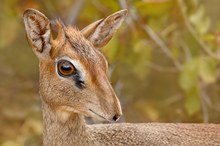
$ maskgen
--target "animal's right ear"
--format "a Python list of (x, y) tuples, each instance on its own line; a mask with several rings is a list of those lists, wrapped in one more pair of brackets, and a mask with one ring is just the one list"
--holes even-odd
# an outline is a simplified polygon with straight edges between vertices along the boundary
[(28, 41), (38, 58), (43, 59), (47, 58), (49, 57), (49, 53), (51, 49), (51, 35), (50, 22), (48, 18), (45, 15), (38, 11), (34, 9), (28, 9), (24, 12), (23, 17), (26, 33)]

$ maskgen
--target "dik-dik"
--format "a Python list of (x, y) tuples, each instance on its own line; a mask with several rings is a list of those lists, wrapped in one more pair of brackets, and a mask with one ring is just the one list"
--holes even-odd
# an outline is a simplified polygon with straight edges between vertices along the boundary
[(90, 117), (104, 121), (117, 121), (122, 114), (121, 105), (110, 83), (107, 75), (108, 67), (108, 63), (105, 58), (99, 50), (108, 43), (127, 15), (127, 10), (121, 10), (103, 19), (101, 19), (89, 25), (80, 31), (76, 28), (71, 26), (66, 26), (59, 20), (50, 21), (45, 15), (38, 11), (33, 9), (29, 9), (24, 12), (23, 16), (27, 38), (30, 45), (39, 60), (40, 80), (39, 90), (42, 107), (43, 121), (43, 146), (95, 146), (118, 145), (142, 146), (146, 145), (159, 146), (163, 145), (190, 146), (199, 146), (206, 145), (215, 146), (220, 145), (220, 125), (216, 124), (168, 124), (158, 123), (136, 124), (125, 123), (109, 124), (98, 124), (90, 125), (86, 124), (84, 117)]

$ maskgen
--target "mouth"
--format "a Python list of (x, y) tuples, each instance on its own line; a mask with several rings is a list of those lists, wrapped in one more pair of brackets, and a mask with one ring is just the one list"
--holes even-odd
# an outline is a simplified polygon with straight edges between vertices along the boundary
[(103, 116), (97, 113), (91, 109), (88, 110), (91, 112), (102, 119), (109, 122), (113, 122), (107, 119)]

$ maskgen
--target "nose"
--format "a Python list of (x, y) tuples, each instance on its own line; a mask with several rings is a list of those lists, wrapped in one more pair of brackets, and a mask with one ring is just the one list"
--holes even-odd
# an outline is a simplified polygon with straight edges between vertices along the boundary
[(113, 116), (112, 120), (114, 121), (118, 121), (121, 116), (121, 115), (116, 114), (116, 115)]

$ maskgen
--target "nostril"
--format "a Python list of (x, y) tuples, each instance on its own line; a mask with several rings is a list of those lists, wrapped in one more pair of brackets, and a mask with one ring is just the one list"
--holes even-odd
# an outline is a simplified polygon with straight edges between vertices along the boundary
[(117, 121), (120, 117), (120, 115), (114, 115), (112, 119), (115, 121)]

